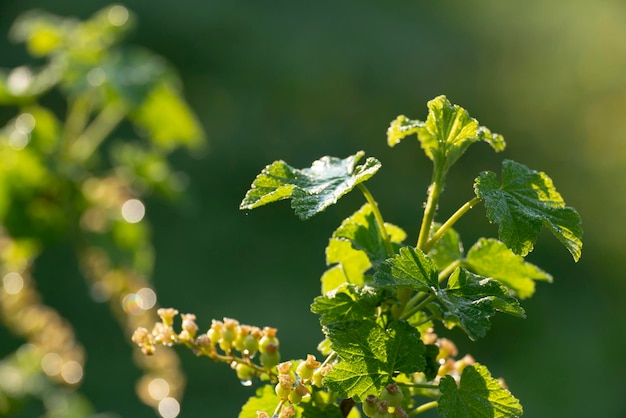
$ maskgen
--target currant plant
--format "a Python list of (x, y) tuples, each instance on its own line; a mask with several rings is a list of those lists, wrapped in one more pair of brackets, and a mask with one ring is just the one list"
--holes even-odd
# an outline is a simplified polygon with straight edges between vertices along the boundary
[[(242, 408), (239, 418), (272, 417), (409, 417), (434, 409), (444, 418), (475, 417), (519, 417), (523, 412), (521, 404), (509, 391), (503, 381), (492, 377), (487, 367), (468, 355), (460, 358), (455, 342), (435, 334), (435, 325), (462, 329), (471, 341), (484, 337), (490, 327), (490, 319), (497, 311), (522, 318), (526, 315), (519, 301), (533, 296), (536, 281), (552, 281), (551, 275), (523, 259), (533, 248), (542, 227), (549, 229), (578, 262), (582, 247), (581, 219), (575, 209), (567, 206), (547, 175), (510, 160), (503, 161), (500, 181), (494, 172), (482, 172), (474, 180), (474, 196), (443, 222), (436, 221), (436, 210), (449, 170), (473, 142), (487, 142), (497, 153), (505, 148), (504, 138), (481, 125), (459, 106), (451, 104), (444, 95), (429, 101), (426, 121), (413, 120), (401, 115), (392, 122), (386, 134), (390, 147), (415, 134), (424, 152), (434, 165), (416, 245), (404, 243), (407, 235), (400, 227), (385, 222), (376, 200), (364, 183), (382, 168), (379, 161), (360, 152), (343, 159), (325, 156), (307, 168), (297, 169), (280, 160), (269, 165), (257, 176), (239, 208), (248, 210), (288, 198), (297, 216), (305, 220), (319, 213), (356, 188), (365, 197), (365, 204), (341, 223), (331, 236), (325, 255), (329, 268), (321, 277), (322, 294), (313, 301), (311, 311), (319, 316), (325, 338), (317, 348), (322, 362), (310, 353), (307, 358), (278, 363), (278, 355), (267, 361), (267, 352), (279, 353), (277, 339), (262, 349), (267, 339), (275, 338), (275, 331), (261, 333), (258, 328), (244, 327), (234, 320), (215, 321), (207, 333), (194, 337), (198, 327), (188, 321), (196, 316), (182, 315), (182, 332), (173, 332), (173, 311), (150, 331), (138, 328), (133, 339), (147, 355), (153, 352), (156, 344), (185, 344), (201, 355), (231, 364), (246, 386), (254, 377), (265, 383)], [(454, 225), (473, 207), (483, 203), (489, 222), (498, 224), (498, 238), (480, 238), (466, 253)], [(254, 359), (257, 350), (261, 353), (260, 360)]]

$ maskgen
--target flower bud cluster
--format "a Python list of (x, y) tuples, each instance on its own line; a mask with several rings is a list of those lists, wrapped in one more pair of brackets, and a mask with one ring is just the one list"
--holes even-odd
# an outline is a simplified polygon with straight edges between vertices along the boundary
[(408, 418), (409, 416), (407, 412), (402, 408), (401, 403), (403, 396), (401, 389), (394, 382), (384, 388), (380, 396), (372, 395), (368, 395), (363, 403), (362, 408), (364, 415), (371, 418)]
[[(269, 327), (262, 328), (238, 323), (237, 319), (225, 318), (221, 321), (213, 320), (209, 330), (205, 333), (198, 334), (199, 328), (194, 314), (180, 314), (181, 322), (181, 332), (174, 331), (174, 321), (179, 312), (172, 308), (162, 308), (157, 311), (162, 322), (155, 323), (151, 331), (142, 327), (137, 328), (132, 337), (132, 341), (139, 346), (145, 355), (153, 355), (157, 345), (171, 346), (176, 345), (185, 345), (192, 349), (197, 355), (205, 355), (217, 361), (229, 363), (236, 372), (238, 377), (244, 384), (248, 384), (253, 377), (269, 372), (280, 362), (279, 341), (276, 336), (277, 329)], [(252, 362), (258, 356), (258, 364)]]
[(456, 359), (459, 353), (457, 348), (453, 341), (445, 338), (439, 338), (431, 329), (423, 334), (422, 338), (425, 344), (434, 344), (439, 348), (439, 352), (437, 356), (439, 367), (436, 380), (438, 380), (442, 377), (448, 375), (452, 376), (458, 382), (463, 371), (466, 366), (475, 364), (475, 360), (471, 355), (467, 354), (462, 359)]

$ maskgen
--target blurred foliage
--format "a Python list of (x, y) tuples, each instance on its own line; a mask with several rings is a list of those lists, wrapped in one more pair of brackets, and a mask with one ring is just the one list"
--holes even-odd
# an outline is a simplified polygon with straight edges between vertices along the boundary
[[(389, 120), (401, 112), (419, 113), (425, 101), (441, 93), (462, 104), (483, 123), (506, 136), (510, 145), (504, 156), (545, 170), (584, 219), (586, 252), (576, 267), (549, 238), (541, 243), (545, 256), (530, 260), (554, 274), (554, 284), (541, 285), (536, 297), (526, 304), (527, 321), (497, 320), (490, 338), (466, 348), (503, 376), (531, 417), (626, 416), (622, 379), (626, 333), (621, 325), (626, 319), (621, 297), (626, 290), (623, 274), (626, 197), (626, 125), (621, 115), (626, 108), (626, 6), (622, 0), (595, 0), (505, 2), (411, 1), (384, 3), (379, 1), (306, 3), (280, 0), (271, 3), (180, 0), (175, 2), (128, 0), (125, 4), (137, 14), (137, 30), (127, 33), (134, 43), (169, 58), (184, 81), (186, 96), (211, 138), (211, 153), (199, 161), (175, 152), (170, 160), (173, 167), (184, 167), (195, 201), (182, 212), (147, 198), (155, 252), (154, 282), (161, 304), (177, 306), (205, 318), (229, 316), (280, 327), (285, 356), (298, 357), (320, 339), (318, 322), (307, 307), (319, 290), (318, 274), (325, 270), (323, 249), (339, 220), (359, 207), (356, 200), (304, 224), (291, 217), (288, 206), (248, 215), (236, 211), (251, 179), (269, 160), (284, 159), (300, 166), (326, 154), (344, 156), (359, 148), (380, 158), (385, 167), (370, 186), (391, 219), (410, 228), (429, 180), (428, 162), (417, 153), (388, 150), (383, 137)], [(98, 305), (81, 303), (80, 278), (66, 249), (49, 246), (37, 260), (38, 284), (48, 301), (71, 320), (90, 356), (82, 388), (99, 410), (119, 410), (125, 417), (147, 414), (131, 395), (134, 373), (123, 338)], [(234, 416), (252, 392), (242, 388), (229, 371), (183, 355), (189, 381), (182, 407), (185, 417), (204, 417), (208, 403), (217, 416)], [(0, 33), (6, 33), (17, 16), (35, 7), (58, 14), (86, 17), (108, 2), (26, 0), (0, 3)], [(452, 175), (440, 211), (456, 208), (471, 195), (471, 185)], [(497, 170), (501, 158), (478, 157), (480, 149), (459, 163), (458, 172)], [(18, 67), (28, 60), (21, 46), (0, 42), (2, 66)], [(482, 214), (469, 213), (470, 220), (461, 232), (469, 239), (485, 227)], [(58, 116), (66, 107), (53, 92), (44, 102)], [(9, 334), (0, 334), (3, 355), (18, 344)], [(415, 186), (415, 193), (398, 194), (398, 180)], [(113, 366), (121, 378), (115, 387), (106, 384)], [(271, 247), (258, 239), (273, 230)], [(17, 116), (0, 107), (3, 122)], [(125, 122), (119, 136), (131, 137)], [(123, 153), (130, 161), (143, 152)], [(278, 294), (281, 308), (269, 306)], [(296, 278), (290, 272), (297, 266), (303, 273)], [(149, 164), (130, 170), (148, 171)]]
[[(46, 302), (38, 287), (37, 260), (41, 253), (60, 244), (72, 247), (93, 299), (99, 302), (109, 301), (111, 310), (126, 333), (154, 321), (156, 294), (149, 283), (153, 267), (153, 253), (150, 228), (144, 219), (145, 205), (141, 200), (155, 192), (174, 200), (182, 195), (184, 185), (168, 161), (168, 154), (178, 148), (198, 149), (204, 145), (202, 129), (181, 95), (178, 77), (161, 58), (145, 50), (120, 44), (134, 19), (124, 6), (115, 5), (103, 9), (85, 21), (60, 17), (41, 11), (28, 12), (17, 19), (10, 32), (13, 41), (24, 43), (30, 55), (41, 60), (37, 67), (21, 66), (0, 73), (0, 104), (14, 108), (14, 114), (0, 131), (0, 274), (3, 286), (0, 292), (0, 317), (7, 328), (25, 343), (2, 361), (0, 368), (0, 416), (29, 416), (30, 401), (38, 400), (46, 417), (85, 417), (94, 415), (93, 407), (77, 390), (83, 380), (86, 354), (71, 323)], [(142, 401), (158, 410), (162, 416), (176, 416), (170, 411), (179, 407), (184, 381), (177, 357), (170, 349), (151, 359), (137, 357), (136, 364), (144, 373), (136, 387)], [(46, 97), (54, 93), (65, 100), (65, 108), (50, 108), (44, 105)], [(118, 136), (128, 121), (140, 139), (124, 140)]]

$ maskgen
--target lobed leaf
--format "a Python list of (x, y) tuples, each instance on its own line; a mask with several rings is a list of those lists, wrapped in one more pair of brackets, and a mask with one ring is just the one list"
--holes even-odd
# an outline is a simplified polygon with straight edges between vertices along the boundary
[(375, 284), (382, 286), (406, 286), (416, 290), (429, 292), (433, 287), (438, 289), (438, 269), (434, 262), (419, 249), (411, 247), (404, 247), (399, 250), (399, 254), (387, 260), (380, 265), (374, 275)]
[(495, 172), (483, 172), (475, 180), (474, 187), (476, 195), (485, 202), (488, 221), (499, 224), (499, 237), (514, 253), (525, 256), (532, 250), (542, 226), (550, 230), (568, 250), (576, 261), (580, 259), (582, 247), (582, 230), (580, 217), (576, 210), (566, 205), (550, 179), (545, 173), (532, 170), (525, 166), (510, 160), (504, 160), (502, 170), (502, 184), (498, 183)]
[(466, 268), (479, 275), (492, 278), (497, 280), (503, 284), (522, 299), (532, 296), (534, 292), (536, 280), (552, 282), (552, 276), (534, 265), (525, 261), (523, 257), (515, 254), (503, 243), (495, 239), (491, 239), (481, 238), (478, 242), (471, 247), (463, 263)]
[[(371, 264), (375, 266), (385, 260), (388, 256), (381, 233), (376, 222), (372, 206), (367, 203), (351, 216), (343, 221), (339, 228), (333, 234), (333, 238), (342, 239), (349, 241), (354, 249), (363, 251), (367, 256)], [(401, 243), (406, 237), (406, 233), (400, 228), (391, 224), (385, 224), (385, 228), (393, 243)]]
[(360, 285), (364, 284), (365, 276), (365, 272), (372, 266), (366, 254), (362, 251), (354, 249), (349, 241), (336, 238), (331, 238), (326, 249), (326, 261), (328, 265), (336, 264), (323, 274), (321, 279), (323, 295), (335, 289), (345, 283)]
[(453, 165), (472, 143), (479, 141), (487, 142), (496, 152), (502, 151), (506, 145), (504, 139), (501, 135), (493, 133), (484, 126), (480, 126), (477, 120), (471, 117), (465, 109), (457, 105), (453, 105), (445, 96), (441, 95), (428, 102), (429, 113), (425, 122), (409, 119), (404, 116), (400, 116), (393, 121), (387, 131), (388, 145), (393, 146), (407, 136), (416, 133), (423, 149), (427, 156), (437, 164), (442, 164), (446, 169)]
[(297, 215), (302, 219), (307, 219), (322, 211), (332, 204), (359, 184), (371, 178), (381, 166), (380, 162), (374, 158), (370, 157), (361, 165), (355, 165), (365, 154), (361, 151), (356, 154), (344, 159), (326, 156), (314, 162), (310, 168), (296, 169), (281, 161), (277, 161), (270, 165), (266, 166), (256, 178), (240, 205), (240, 209), (252, 209), (266, 204), (284, 199), (291, 198), (291, 205)]
[(403, 321), (393, 321), (385, 330), (371, 318), (357, 321), (342, 321), (328, 324), (323, 328), (331, 343), (332, 347), (337, 353), (340, 360), (325, 377), (324, 383), (340, 397), (351, 397), (358, 402), (362, 402), (368, 394), (379, 394), (386, 385), (390, 383), (395, 372), (412, 373), (423, 370), (426, 364), (424, 357), (425, 348), (416, 329)]
[(507, 389), (503, 388), (497, 380), (493, 378), (487, 368), (479, 363), (465, 367), (458, 385), (452, 376), (444, 376), (441, 380), (439, 386), (441, 393), (438, 403), (438, 413), (444, 418), (474, 418), (479, 417), (502, 418), (512, 418), (520, 416), (524, 413), (519, 402)]
[(332, 322), (352, 320), (359, 320), (374, 316), (375, 311), (381, 299), (379, 294), (371, 287), (360, 288), (352, 285), (347, 285), (339, 288), (337, 292), (332, 292), (324, 296), (317, 296), (311, 306), (311, 311), (319, 315), (321, 324), (324, 325)]
[(438, 302), (442, 305), (444, 322), (449, 327), (458, 326), (463, 329), (471, 340), (475, 340), (484, 336), (491, 326), (489, 319), (497, 311), (521, 317), (525, 316), (524, 311), (514, 297), (510, 295), (505, 287), (495, 280), (476, 275), (462, 268), (457, 268), (448, 279), (448, 288), (437, 291)]

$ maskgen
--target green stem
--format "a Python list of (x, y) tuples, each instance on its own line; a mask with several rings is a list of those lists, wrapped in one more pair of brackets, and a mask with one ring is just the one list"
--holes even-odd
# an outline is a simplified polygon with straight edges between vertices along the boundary
[(72, 145), (70, 151), (73, 157), (80, 161), (85, 161), (97, 148), (117, 126), (128, 113), (127, 108), (119, 104), (112, 104), (105, 106), (92, 122), (75, 141)]
[(285, 404), (286, 400), (287, 399), (282, 399), (276, 407), (274, 411), (272, 416), (274, 417), (274, 416), (278, 417), (281, 411), (282, 406)]
[(394, 382), (399, 386), (400, 386), (425, 389), (438, 390), (439, 386), (435, 384), (429, 383), (423, 383), (403, 382)]
[(450, 264), (444, 269), (439, 273), (438, 278), (439, 283), (442, 283), (457, 267), (461, 264), (461, 260), (456, 260)]
[(431, 401), (420, 406), (414, 410), (409, 413), (409, 416), (413, 416), (417, 415), (421, 413), (437, 407), (438, 405), (438, 401)]
[(64, 144), (69, 147), (72, 141), (76, 139), (84, 129), (87, 123), (90, 112), (89, 100), (84, 95), (76, 97), (69, 101), (67, 114), (64, 126), (63, 139)]
[(415, 306), (412, 308), (406, 311), (401, 315), (401, 319), (407, 319), (409, 318), (417, 312), (421, 310), (428, 304), (437, 297), (434, 295), (430, 295), (427, 297)]
[(439, 164), (435, 164), (433, 175), (433, 180), (428, 191), (428, 196), (421, 225), (416, 247), (426, 252), (424, 249), (429, 237), (431, 228), (435, 214), (439, 197), (443, 189), (443, 185), (445, 180), (445, 171), (439, 167)]
[(374, 200), (373, 196), (367, 187), (363, 183), (359, 183), (358, 186), (365, 198), (372, 208), (375, 219), (382, 238), (388, 255), (390, 257), (394, 256), (394, 252), (389, 236), (385, 227), (383, 218), (378, 206), (377, 202)]
[(481, 202), (481, 198), (475, 197), (467, 202), (456, 211), (433, 235), (423, 246), (421, 249), (427, 254), (434, 245), (446, 232), (449, 229), (466, 213), (476, 205)]

